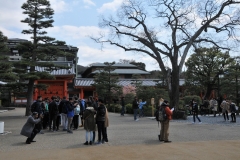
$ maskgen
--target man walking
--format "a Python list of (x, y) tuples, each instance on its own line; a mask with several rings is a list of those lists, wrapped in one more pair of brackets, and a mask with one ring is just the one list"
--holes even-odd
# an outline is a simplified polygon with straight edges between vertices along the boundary
[(193, 119), (193, 123), (192, 121), (193, 125), (195, 122), (195, 116), (198, 120), (200, 125), (202, 123), (199, 117), (198, 116), (198, 104), (197, 103), (193, 98), (192, 102), (193, 106), (192, 104)]

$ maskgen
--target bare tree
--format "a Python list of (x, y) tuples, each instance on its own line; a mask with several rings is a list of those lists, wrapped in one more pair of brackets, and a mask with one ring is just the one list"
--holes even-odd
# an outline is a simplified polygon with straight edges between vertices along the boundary
[[(91, 37), (98, 43), (103, 44), (107, 43), (121, 48), (127, 51), (133, 51), (139, 54), (145, 54), (156, 60), (160, 68), (167, 80), (171, 105), (176, 107), (176, 111), (178, 109), (179, 95), (179, 75), (181, 71), (188, 53), (194, 46), (211, 44), (219, 48), (229, 50), (229, 40), (237, 40), (236, 32), (235, 31), (239, 25), (239, 5), (240, 1), (228, 0), (217, 1), (213, 0), (188, 0), (155, 0), (143, 1), (127, 0), (122, 5), (115, 17), (103, 18), (100, 24), (101, 27), (105, 27), (110, 29), (110, 33), (107, 35), (100, 34), (100, 37)], [(167, 66), (166, 61), (171, 63), (171, 67)]]

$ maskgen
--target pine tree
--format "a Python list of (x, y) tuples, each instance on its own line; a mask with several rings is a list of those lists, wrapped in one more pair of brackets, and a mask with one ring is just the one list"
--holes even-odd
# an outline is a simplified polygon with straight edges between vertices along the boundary
[(121, 86), (118, 85), (119, 79), (117, 74), (113, 72), (116, 69), (112, 66), (116, 63), (112, 62), (112, 63), (105, 62), (104, 64), (106, 65), (103, 69), (99, 69), (99, 72), (95, 75), (94, 82), (93, 86), (96, 87), (96, 91), (99, 97), (103, 98), (108, 102), (108, 106), (110, 106), (110, 101), (114, 99), (117, 99), (119, 95), (121, 95), (122, 90)]
[[(26, 18), (20, 22), (25, 23), (31, 28), (22, 31), (23, 34), (27, 34), (31, 35), (32, 42), (28, 41), (28, 42), (21, 43), (18, 47), (19, 52), (22, 57), (21, 61), (20, 61), (15, 64), (17, 66), (16, 72), (18, 72), (21, 79), (28, 81), (27, 96), (27, 103), (25, 116), (30, 114), (30, 108), (33, 99), (34, 85), (35, 80), (42, 79), (55, 79), (50, 73), (51, 71), (60, 69), (67, 68), (66, 66), (58, 66), (53, 63), (59, 57), (71, 56), (70, 55), (59, 50), (58, 46), (66, 44), (65, 42), (57, 41), (53, 38), (46, 35), (48, 33), (43, 29), (53, 27), (53, 22), (54, 22), (53, 18), (54, 10), (50, 6), (50, 2), (47, 0), (27, 0), (27, 2), (22, 5), (22, 9), (25, 11), (22, 13), (27, 15), (27, 18)], [(35, 66), (44, 67), (45, 71), (41, 72), (37, 71)]]
[(18, 79), (17, 75), (12, 72), (12, 67), (13, 67), (11, 62), (8, 61), (8, 56), (7, 58), (6, 53), (10, 52), (10, 51), (6, 45), (7, 40), (7, 36), (6, 38), (0, 30), (0, 81), (9, 82), (16, 81)]

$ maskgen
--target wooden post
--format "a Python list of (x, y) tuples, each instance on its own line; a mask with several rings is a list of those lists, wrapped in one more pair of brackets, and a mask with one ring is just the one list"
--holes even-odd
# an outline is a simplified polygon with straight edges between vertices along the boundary
[(152, 117), (154, 117), (154, 98), (151, 98), (152, 111)]

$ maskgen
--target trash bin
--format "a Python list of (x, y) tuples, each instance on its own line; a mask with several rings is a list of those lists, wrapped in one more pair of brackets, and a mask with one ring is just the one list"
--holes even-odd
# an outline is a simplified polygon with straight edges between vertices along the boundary
[(3, 134), (4, 132), (4, 122), (0, 121), (0, 134)]

